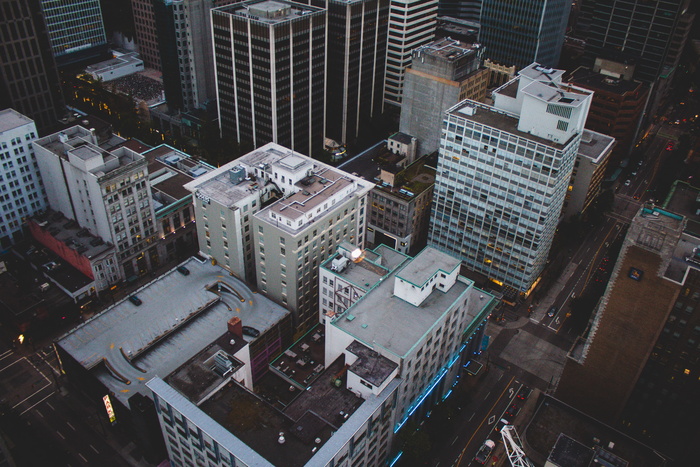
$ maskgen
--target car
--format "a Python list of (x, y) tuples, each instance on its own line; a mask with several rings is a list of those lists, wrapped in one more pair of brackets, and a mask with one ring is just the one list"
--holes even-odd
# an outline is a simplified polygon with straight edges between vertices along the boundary
[(191, 273), (190, 272), (187, 268), (183, 266), (179, 266), (176, 270), (180, 273), (185, 276), (187, 276)]
[(512, 419), (516, 417), (519, 413), (521, 411), (521, 407), (518, 406), (517, 403), (513, 403), (508, 409), (505, 413), (506, 416)]
[(630, 186), (631, 182), (631, 180), (627, 179), (626, 181), (625, 179), (624, 185), (626, 186)]
[(142, 300), (135, 295), (132, 295), (128, 297), (129, 301), (131, 301), (134, 305), (139, 306), (143, 303)]
[(518, 392), (516, 396), (517, 399), (524, 400), (528, 399), (528, 398), (532, 392), (532, 389), (526, 386), (522, 386)]
[(260, 335), (260, 331), (255, 328), (248, 326), (243, 326), (242, 329), (243, 334), (248, 336), (251, 337), (257, 337)]
[(486, 464), (492, 453), (495, 446), (495, 442), (487, 438), (477, 452), (476, 456), (474, 457), (474, 461), (479, 464)]
[(673, 141), (669, 141), (666, 147), (666, 150), (669, 151), (673, 150), (674, 148), (674, 143)]
[(631, 174), (632, 176), (636, 176), (637, 174), (636, 170), (635, 172), (634, 170)]
[(552, 305), (547, 313), (548, 318), (549, 317), (553, 317), (555, 316), (557, 311), (557, 307)]

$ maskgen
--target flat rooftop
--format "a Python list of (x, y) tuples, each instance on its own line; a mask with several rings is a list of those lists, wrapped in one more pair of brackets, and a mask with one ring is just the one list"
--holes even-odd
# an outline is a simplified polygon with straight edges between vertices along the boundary
[(680, 181), (676, 181), (673, 185), (672, 189), (663, 203), (663, 208), (674, 213), (680, 214), (686, 218), (686, 225), (684, 231), (689, 234), (700, 237), (700, 189), (694, 187), (686, 182)]
[(584, 129), (578, 151), (578, 155), (585, 157), (594, 162), (600, 162), (602, 158), (612, 150), (615, 142), (615, 138), (596, 132), (586, 129)]
[[(136, 392), (149, 395), (144, 382), (157, 375), (164, 375), (173, 371), (212, 342), (212, 338), (226, 333), (228, 320), (237, 315), (244, 325), (252, 326), (263, 332), (290, 312), (266, 298), (250, 291), (245, 284), (232, 277), (222, 268), (191, 258), (182, 264), (191, 272), (186, 277), (173, 269), (135, 292), (142, 303), (139, 307), (126, 298), (64, 335), (57, 344), (86, 369), (91, 370), (123, 403)], [(219, 283), (224, 285), (223, 293), (216, 290)]]
[(466, 55), (475, 54), (476, 52), (481, 46), (480, 44), (470, 44), (447, 38), (440, 39), (420, 47), (415, 50), (415, 53), (426, 54), (442, 58), (451, 61), (456, 60)]
[(632, 92), (643, 86), (642, 83), (630, 80), (618, 79), (607, 76), (584, 67), (579, 67), (569, 75), (569, 81), (574, 84), (596, 91), (603, 91), (620, 95)]
[[(405, 274), (418, 280), (423, 276), (423, 267), (409, 264), (396, 272), (392, 273), (379, 284), (372, 292), (361, 297), (353, 306), (333, 320), (332, 325), (336, 326), (359, 341), (370, 347), (377, 345), (402, 358), (406, 355), (436, 323), (443, 314), (456, 302), (468, 297), (467, 312), (471, 321), (478, 319), (493, 296), (474, 287), (472, 282), (462, 276), (446, 293), (436, 289), (417, 307), (394, 295), (394, 275)], [(420, 253), (412, 262), (419, 262)]]
[(183, 186), (194, 179), (213, 170), (212, 166), (195, 160), (185, 153), (167, 145), (163, 144), (142, 153), (148, 164), (149, 181), (157, 205), (156, 211), (172, 203), (191, 196), (191, 192)]
[[(398, 266), (404, 261), (410, 257), (383, 245), (381, 245), (373, 250), (366, 250), (364, 260), (357, 262), (349, 261), (342, 272), (334, 271), (334, 273), (340, 276), (345, 280), (366, 291), (370, 290)], [(333, 255), (326, 260), (321, 266), (330, 271), (333, 259), (338, 255)]]
[(92, 259), (114, 250), (114, 246), (110, 243), (90, 233), (87, 228), (83, 228), (75, 221), (67, 218), (60, 212), (48, 209), (42, 213), (34, 215), (31, 219), (37, 226), (57, 240), (66, 245), (68, 249), (76, 251), (79, 255)]
[[(545, 145), (560, 150), (566, 146), (519, 130), (518, 125), (519, 119), (515, 115), (498, 110), (494, 107), (486, 105), (476, 101), (469, 100), (465, 100), (447, 110), (447, 113), (476, 123), (498, 129), (507, 133)], [(474, 109), (471, 115), (468, 114)]]
[(564, 70), (562, 70), (545, 67), (537, 63), (533, 63), (520, 70), (517, 75), (525, 76), (533, 80), (538, 81), (553, 82), (560, 81), (564, 73)]
[(324, 12), (324, 9), (290, 1), (280, 0), (250, 0), (241, 2), (218, 8), (215, 10), (233, 15), (248, 18), (255, 21), (272, 24), (293, 20), (311, 13), (315, 13)]
[(10, 130), (14, 129), (27, 124), (34, 123), (33, 120), (14, 110), (14, 109), (9, 108), (0, 111), (0, 133)]
[[(604, 465), (615, 467), (623, 465), (614, 459), (620, 459), (635, 467), (659, 467), (668, 465), (669, 460), (656, 451), (601, 422), (573, 408), (550, 396), (544, 396), (527, 428), (520, 434), (526, 446), (526, 454), (532, 458), (528, 448), (535, 452), (537, 458), (544, 460), (553, 455), (557, 458), (563, 458), (566, 454), (557, 444), (562, 433), (577, 443), (577, 452), (586, 449), (595, 451), (591, 464), (569, 463), (556, 464), (562, 467), (573, 467), (593, 465)], [(573, 442), (565, 447), (573, 449)], [(609, 448), (610, 442), (614, 443), (614, 448)], [(613, 456), (606, 456), (607, 452)]]
[(411, 261), (406, 264), (396, 275), (398, 277), (416, 286), (422, 286), (434, 275), (437, 270), (441, 270), (449, 274), (461, 265), (461, 260), (438, 250), (433, 248), (425, 248)]

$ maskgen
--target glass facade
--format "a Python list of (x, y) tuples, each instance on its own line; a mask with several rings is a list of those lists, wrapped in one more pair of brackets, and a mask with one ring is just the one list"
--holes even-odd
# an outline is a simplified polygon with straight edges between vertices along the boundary
[(70, 61), (60, 58), (73, 53), (97, 47), (105, 47), (107, 43), (99, 0), (76, 0), (69, 2), (62, 0), (42, 0), (42, 7), (50, 38), (52, 48), (54, 55), (59, 62)]
[(483, 0), (481, 12), (481, 28), (480, 41), (484, 44), (486, 57), (500, 64), (522, 68), (533, 62), (549, 67), (556, 67), (558, 64), (571, 5), (569, 0), (533, 0), (517, 1)]

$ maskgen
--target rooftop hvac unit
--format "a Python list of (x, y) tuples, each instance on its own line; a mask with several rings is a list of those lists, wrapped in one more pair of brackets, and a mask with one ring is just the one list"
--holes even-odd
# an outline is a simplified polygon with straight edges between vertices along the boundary
[(348, 258), (344, 257), (339, 257), (341, 258), (334, 258), (332, 261), (331, 266), (331, 270), (334, 271), (339, 272), (339, 273), (344, 271), (344, 270), (347, 266), (349, 262)]
[(228, 356), (224, 351), (220, 351), (215, 354), (214, 361), (214, 371), (221, 376), (225, 375), (232, 370), (233, 365)]
[(245, 180), (246, 176), (246, 172), (245, 168), (239, 165), (233, 166), (233, 168), (229, 170), (229, 175), (231, 183), (236, 184), (236, 185), (240, 183)]

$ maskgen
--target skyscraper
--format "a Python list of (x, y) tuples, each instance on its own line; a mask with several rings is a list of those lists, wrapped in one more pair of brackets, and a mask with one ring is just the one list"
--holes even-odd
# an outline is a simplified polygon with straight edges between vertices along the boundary
[(75, 0), (68, 2), (61, 0), (41, 0), (41, 5), (50, 37), (53, 54), (59, 67), (83, 61), (105, 58), (107, 51), (107, 42), (99, 0)]
[(65, 113), (64, 102), (55, 60), (52, 54), (48, 35), (38, 0), (0, 0), (0, 109), (12, 108), (33, 120), (40, 132), (45, 131), (57, 124), (57, 120)]
[(431, 218), (429, 245), (460, 256), (467, 267), (486, 276), (496, 283), (510, 287), (521, 293), (527, 293), (544, 268), (568, 187), (591, 100), (591, 92), (562, 83), (561, 78), (563, 72), (533, 64), (520, 71), (518, 77), (495, 91), (493, 107), (467, 99), (448, 110), (443, 128)]
[(481, 6), (483, 0), (440, 0), (438, 6), (438, 12), (439, 16), (446, 16), (470, 21), (479, 22), (480, 20)]
[(438, 0), (392, 0), (390, 9), (386, 75), (384, 91), (384, 99), (387, 104), (394, 105), (401, 105), (405, 68), (410, 65), (412, 57), (412, 51), (416, 48), (431, 42), (434, 38), (438, 5)]
[(325, 79), (324, 73), (326, 14), (324, 9), (284, 0), (249, 0), (212, 10), (215, 66), (220, 128), (221, 134), (230, 134), (241, 143), (258, 147), (270, 142), (275, 142), (310, 156), (323, 148), (324, 93)]
[(601, 57), (618, 61), (631, 60), (636, 66), (634, 78), (646, 83), (655, 82), (665, 67), (672, 68), (676, 66), (680, 57), (680, 46), (675, 42), (685, 42), (678, 39), (677, 34), (681, 32), (680, 36), (686, 35), (690, 25), (688, 19), (694, 16), (688, 12), (689, 0), (670, 0), (650, 2), (645, 0), (588, 0), (582, 3), (577, 34), (586, 41), (584, 56), (587, 66), (593, 67), (596, 58)]
[(155, 0), (153, 4), (157, 29), (164, 88), (169, 109), (189, 112), (202, 107), (210, 101), (216, 98), (211, 36), (211, 17), (210, 10), (214, 7), (234, 3), (234, 0)]
[(367, 124), (372, 117), (381, 113), (386, 60), (389, 8), (389, 0), (336, 0), (322, 1), (312, 0), (311, 4), (328, 9), (328, 49), (326, 53), (326, 70), (327, 82), (325, 135), (341, 144), (351, 142), (358, 137), (363, 125)]
[(518, 68), (522, 68), (535, 61), (547, 67), (556, 67), (558, 64), (571, 5), (570, 0), (549, 0), (513, 1), (483, 0), (481, 10), (481, 31), (479, 39), (486, 48), (485, 57), (504, 65), (514, 65)]
[(160, 71), (162, 70), (159, 50), (158, 37), (154, 12), (154, 0), (131, 0), (135, 29), (135, 36), (141, 58), (144, 62), (145, 67)]
[(36, 126), (32, 120), (12, 109), (0, 110), (0, 158), (2, 165), (0, 172), (0, 179), (2, 186), (0, 193), (0, 247), (4, 249), (8, 247), (21, 237), (24, 219), (45, 208), (47, 202), (37, 167), (32, 143), (37, 137)]

